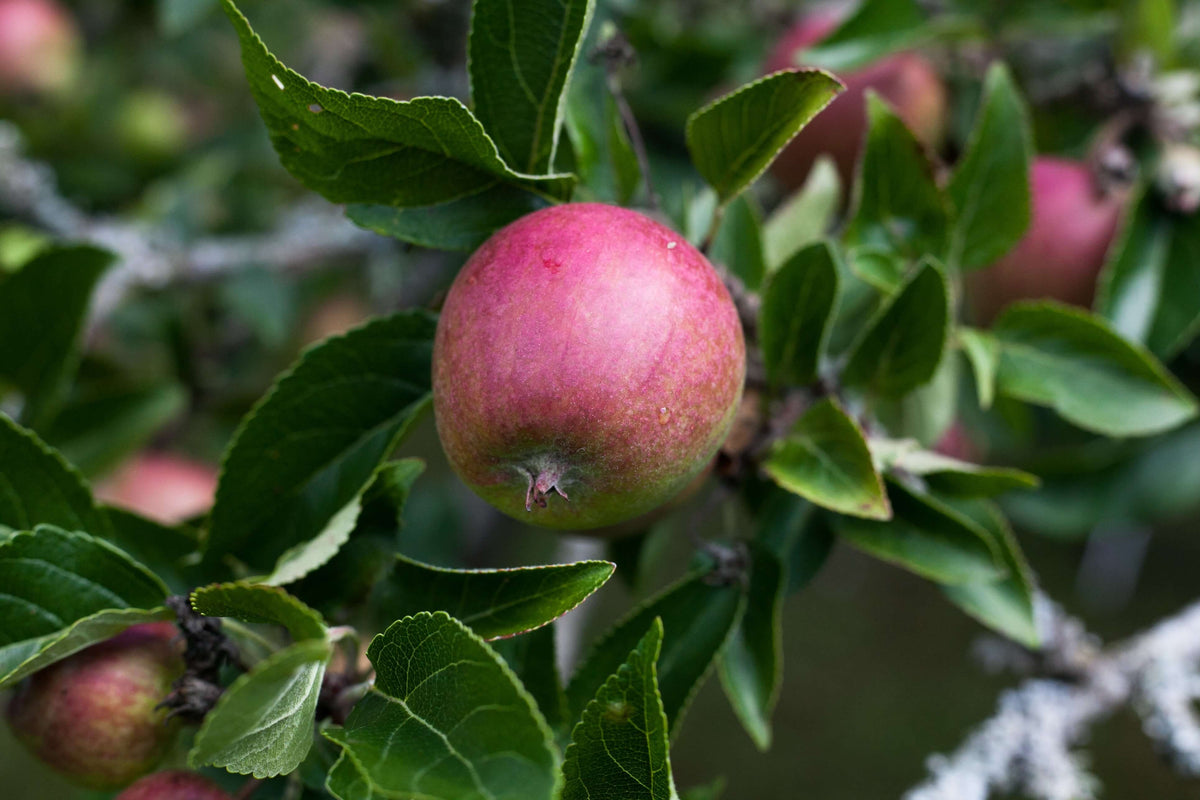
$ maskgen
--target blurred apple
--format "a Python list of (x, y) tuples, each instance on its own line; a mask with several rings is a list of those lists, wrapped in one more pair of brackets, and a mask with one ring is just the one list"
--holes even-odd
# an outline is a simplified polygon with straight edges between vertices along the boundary
[(966, 296), (973, 321), (982, 325), (990, 324), (1003, 308), (1018, 300), (1047, 298), (1082, 307), (1091, 307), (1098, 277), (1103, 267), (1108, 249), (1116, 233), (1124, 204), (1122, 194), (1103, 191), (1084, 162), (1048, 157), (1037, 157), (1031, 168), (1031, 222), (1023, 238), (1012, 250), (991, 266), (968, 275)]
[(94, 487), (95, 497), (103, 502), (130, 510), (164, 524), (172, 525), (208, 511), (213, 501), (217, 483), (217, 470), (210, 465), (192, 461), (168, 454), (148, 454), (140, 455)]
[[(926, 57), (914, 52), (903, 52), (883, 58), (853, 70), (836, 73), (847, 89), (808, 124), (779, 155), (772, 166), (772, 173), (789, 190), (796, 190), (802, 185), (817, 157), (824, 152), (833, 158), (844, 186), (850, 186), (867, 127), (865, 92), (871, 88), (892, 106), (917, 138), (934, 148), (943, 136), (947, 109), (946, 89), (934, 65)], [(803, 50), (820, 42), (841, 24), (844, 9), (827, 7), (806, 13), (779, 41), (766, 62), (765, 73), (803, 65)]]
[(55, 0), (0, 0), (0, 97), (26, 93), (51, 94), (63, 92), (72, 86), (79, 74), (82, 51), (80, 34), (72, 17)]

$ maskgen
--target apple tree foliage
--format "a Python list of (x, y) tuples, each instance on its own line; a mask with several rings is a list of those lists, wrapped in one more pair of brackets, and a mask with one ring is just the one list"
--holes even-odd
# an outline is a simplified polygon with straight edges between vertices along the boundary
[[(749, 445), (723, 456), (721, 489), (707, 488), (739, 520), (725, 539), (707, 542), (673, 584), (639, 603), (586, 648), (572, 675), (557, 674), (553, 623), (623, 570), (637, 570), (639, 553), (614, 545), (614, 559), (496, 570), (435, 568), (405, 554), (393, 535), (409, 495), (421, 491), (422, 463), (395, 453), (430, 404), (430, 363), (436, 315), (421, 309), (400, 310), (313, 346), (279, 377), (229, 439), (212, 513), (172, 528), (97, 503), (85, 476), (100, 464), (87, 432), (102, 427), (141, 442), (185, 401), (176, 387), (132, 387), (110, 402), (70, 400), (66, 391), (78, 367), (89, 296), (112, 260), (95, 247), (50, 246), (0, 275), (0, 384), (24, 398), (18, 414), (0, 419), (0, 687), (142, 621), (170, 618), (168, 594), (186, 594), (195, 614), (224, 618), (246, 661), (196, 730), (187, 762), (302, 787), (305, 798), (677, 799), (669, 748), (699, 685), (715, 673), (746, 733), (764, 750), (772, 745), (771, 715), (784, 679), (780, 642), (783, 600), (813, 578), (836, 541), (918, 575), (979, 623), (1035, 649), (1034, 576), (1005, 515), (1029, 522), (1056, 503), (1059, 534), (1154, 505), (1130, 486), (1155, 458), (1169, 462), (1197, 449), (1195, 397), (1163, 365), (1200, 334), (1200, 246), (1195, 221), (1168, 207), (1151, 180), (1143, 181), (1108, 266), (1094, 312), (1045, 301), (1014, 305), (984, 331), (957, 321), (964, 276), (1009, 251), (1028, 227), (1032, 134), (1025, 100), (1010, 68), (999, 62), (987, 69), (962, 153), (942, 172), (891, 107), (871, 95), (861, 168), (848, 188), (820, 164), (802, 189), (764, 217), (753, 189), (776, 155), (842, 88), (828, 72), (803, 67), (751, 80), (694, 109), (682, 133), (700, 189), (672, 210), (674, 225), (707, 250), (739, 289), (752, 366), (747, 398), (759, 413)], [(386, 98), (347, 93), (315, 83), (281, 62), (251, 25), (255, 3), (222, 0), (252, 93), (280, 161), (293, 176), (366, 228), (424, 248), (469, 251), (506, 223), (547, 205), (581, 199), (637, 204), (644, 166), (600, 66), (586, 59), (611, 20), (592, 0), (472, 3), (468, 49), (470, 103), (447, 97)], [(1101, 464), (1109, 506), (1070, 507), (1073, 472), (1052, 474), (1043, 494), (1029, 471), (975, 464), (932, 451), (958, 415), (994, 403), (1047, 415), (1126, 450), (1128, 458)], [(970, 13), (931, 21), (912, 1), (870, 0), (811, 55), (815, 63), (837, 70), (971, 28)], [(362, 641), (374, 676), (333, 719), (322, 694)], [(382, 628), (356, 631), (341, 623), (367, 594)]]

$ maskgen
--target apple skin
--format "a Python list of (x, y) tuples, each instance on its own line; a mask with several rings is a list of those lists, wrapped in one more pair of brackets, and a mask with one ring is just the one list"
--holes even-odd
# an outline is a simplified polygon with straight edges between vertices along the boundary
[[(867, 128), (865, 92), (871, 88), (890, 104), (920, 141), (933, 148), (939, 143), (944, 133), (948, 104), (945, 86), (933, 64), (926, 57), (914, 52), (902, 52), (879, 60), (854, 70), (835, 74), (846, 89), (804, 127), (778, 156), (772, 166), (771, 172), (787, 190), (795, 190), (802, 186), (816, 158), (823, 153), (832, 157), (844, 186), (850, 186)], [(780, 40), (766, 61), (766, 73), (797, 67), (802, 50), (821, 41), (841, 23), (842, 12), (834, 10), (814, 11), (801, 18)]]
[(19, 686), (8, 704), (7, 718), (15, 737), (43, 762), (77, 784), (94, 789), (117, 789), (146, 773), (159, 762), (175, 730), (166, 723), (166, 711), (155, 707), (168, 695), (173, 681), (182, 673), (184, 666), (175, 626), (166, 622), (136, 625), (109, 640), (96, 644), (38, 671)]
[(581, 203), (552, 207), (529, 214), (494, 234), (467, 262), (451, 287), (438, 325), (433, 354), (433, 401), (438, 432), (449, 461), (464, 482), (489, 503), (514, 518), (549, 528), (581, 530), (610, 526), (646, 513), (675, 496), (707, 465), (726, 434), (737, 410), (745, 374), (745, 343), (737, 312), (723, 283), (708, 261), (679, 234), (637, 212), (604, 204)]
[(54, 0), (0, 0), (0, 96), (62, 92), (73, 85), (79, 73), (81, 54), (81, 38), (73, 18)]
[(96, 484), (93, 491), (99, 501), (130, 510), (166, 525), (173, 525), (205, 512), (212, 506), (218, 479), (216, 468), (209, 465), (168, 454), (143, 453), (111, 475)]
[(210, 780), (196, 773), (178, 770), (153, 773), (138, 780), (117, 796), (114, 800), (233, 800), (230, 795)]
[(967, 280), (967, 300), (973, 321), (980, 325), (989, 325), (1004, 307), (1018, 300), (1048, 298), (1086, 308), (1092, 305), (1099, 275), (1122, 216), (1124, 200), (1119, 194), (1106, 194), (1099, 189), (1087, 165), (1082, 162), (1050, 157), (1036, 157), (1031, 168), (1031, 222), (1025, 234), (1015, 247), (991, 266), (969, 274)]

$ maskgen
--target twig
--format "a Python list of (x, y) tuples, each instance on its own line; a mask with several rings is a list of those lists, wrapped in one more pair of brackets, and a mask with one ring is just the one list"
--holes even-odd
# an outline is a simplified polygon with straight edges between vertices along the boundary
[(954, 754), (932, 756), (927, 764), (932, 777), (905, 795), (905, 800), (984, 800), (992, 795), (1020, 794), (1038, 800), (1089, 800), (1097, 796), (1098, 784), (1074, 749), (1083, 741), (1092, 726), (1128, 704), (1142, 716), (1144, 730), (1182, 774), (1200, 777), (1200, 722), (1193, 707), (1200, 693), (1200, 601), (1141, 635), (1101, 651), (1080, 624), (1056, 610), (1040, 614), (1048, 631), (1046, 654), (1069, 679), (1035, 678), (1001, 695), (995, 715), (974, 731)]
[(276, 269), (300, 269), (319, 266), (339, 258), (358, 257), (392, 245), (385, 239), (352, 225), (343, 215), (340, 207), (316, 199), (299, 204), (283, 213), (274, 228), (265, 234), (206, 237), (190, 241), (144, 224), (110, 216), (89, 216), (60, 195), (53, 172), (47, 165), (23, 157), (21, 132), (11, 123), (0, 122), (0, 211), (68, 240), (91, 243), (116, 253), (119, 263), (104, 276), (94, 296), (92, 321), (105, 318), (131, 293), (139, 287), (157, 288), (183, 281), (204, 281), (256, 264)]
[(620, 31), (615, 30), (602, 43), (593, 50), (588, 59), (592, 61), (602, 60), (605, 69), (606, 85), (613, 99), (629, 138), (641, 171), (647, 192), (647, 202), (650, 209), (656, 211), (660, 210), (660, 200), (655, 190), (651, 174), (648, 153), (633, 111), (625, 97), (619, 74), (622, 68), (634, 62), (636, 55), (630, 42)]

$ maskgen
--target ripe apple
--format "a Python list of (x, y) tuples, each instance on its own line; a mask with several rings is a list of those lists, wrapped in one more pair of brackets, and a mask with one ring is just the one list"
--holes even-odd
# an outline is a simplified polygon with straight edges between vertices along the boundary
[(58, 93), (71, 87), (79, 72), (81, 53), (81, 38), (73, 18), (55, 0), (0, 0), (0, 97), (26, 93)]
[(174, 624), (152, 623), (133, 626), (110, 640), (94, 645), (38, 671), (18, 687), (9, 704), (6, 716), (15, 735), (37, 758), (80, 785), (97, 789), (117, 789), (149, 771), (158, 763), (174, 731), (166, 722), (166, 712), (155, 707), (165, 698), (184, 666)]
[(97, 483), (93, 490), (98, 500), (130, 510), (167, 525), (172, 525), (206, 512), (212, 505), (217, 483), (217, 471), (212, 466), (168, 454), (145, 453), (135, 458), (112, 475)]
[(214, 783), (203, 776), (192, 772), (177, 770), (153, 773), (135, 782), (115, 798), (115, 800), (232, 800), (231, 796)]
[(581, 530), (613, 525), (647, 512), (673, 497), (707, 465), (734, 420), (745, 374), (745, 345), (738, 315), (725, 286), (709, 262), (679, 234), (637, 212), (613, 206), (581, 203), (548, 208), (527, 215), (494, 234), (466, 263), (450, 289), (437, 329), (433, 357), (434, 408), (438, 432), (451, 465), (474, 491), (505, 514), (546, 527)]
[(966, 295), (973, 320), (980, 325), (989, 324), (1004, 307), (1017, 300), (1048, 298), (1083, 307), (1091, 307), (1098, 277), (1119, 224), (1124, 203), (1122, 196), (1100, 190), (1087, 165), (1082, 162), (1050, 157), (1036, 157), (1031, 168), (1031, 222), (1024, 236), (1012, 250), (989, 267), (968, 275)]
[[(850, 186), (867, 127), (865, 92), (872, 88), (891, 105), (919, 140), (932, 147), (938, 144), (944, 131), (947, 109), (946, 89), (934, 65), (926, 57), (914, 52), (903, 52), (883, 58), (859, 68), (837, 73), (846, 90), (836, 98), (803, 129), (778, 156), (772, 166), (772, 173), (786, 189), (796, 190), (802, 185), (817, 157), (824, 153), (833, 158), (844, 186)], [(843, 11), (835, 9), (826, 9), (806, 14), (783, 36), (767, 59), (765, 73), (799, 66), (803, 60), (803, 50), (821, 41), (841, 23)]]

